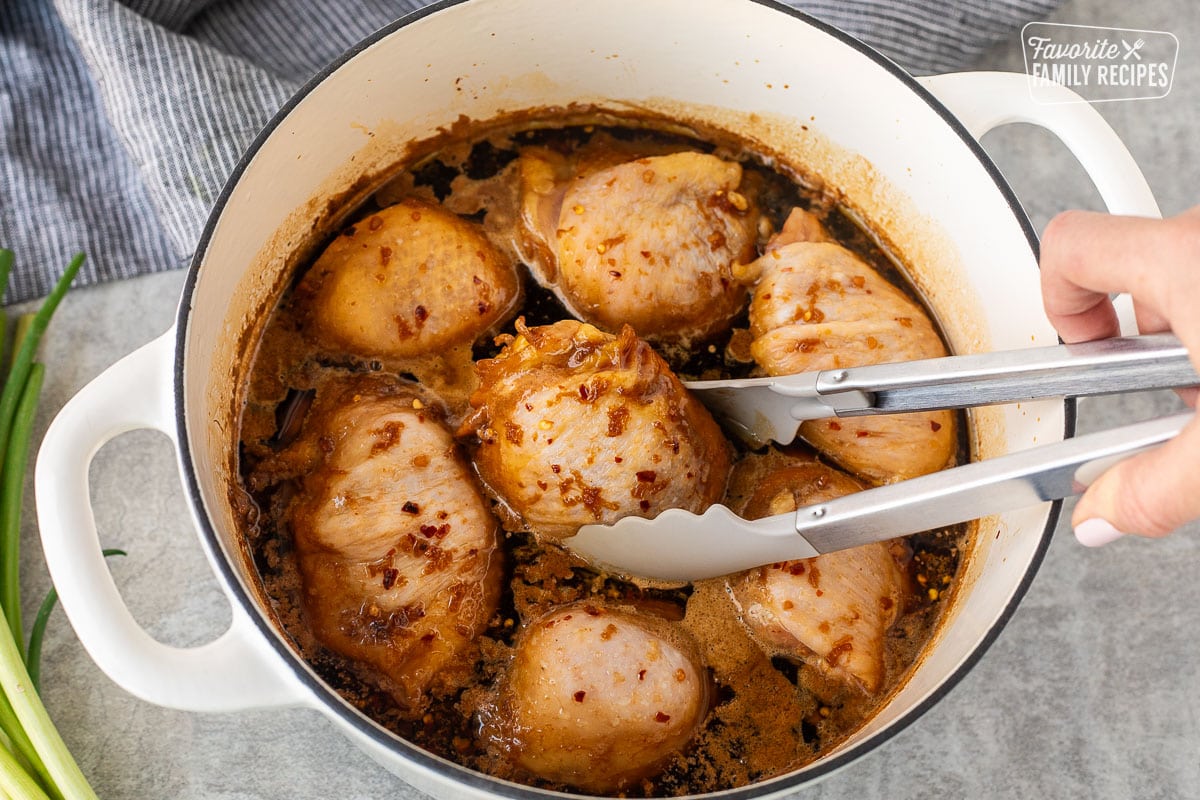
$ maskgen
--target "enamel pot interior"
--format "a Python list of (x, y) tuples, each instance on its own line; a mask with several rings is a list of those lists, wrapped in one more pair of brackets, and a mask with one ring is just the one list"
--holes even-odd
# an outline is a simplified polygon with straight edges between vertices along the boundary
[[(476, 775), (417, 750), (365, 719), (314, 676), (271, 625), (236, 531), (229, 497), (234, 465), (238, 386), (252, 343), (296, 253), (335, 222), (345, 200), (369, 191), (415, 140), (426, 139), (464, 117), (483, 120), (525, 109), (575, 104), (620, 110), (645, 109), (730, 130), (823, 178), (902, 254), (957, 353), (1056, 343), (1040, 310), (1034, 237), (1014, 198), (977, 145), (941, 106), (900, 69), (862, 45), (787, 8), (750, 0), (607, 0), (603, 3), (550, 0), (472, 0), (435, 5), (376, 34), (323, 73), (286, 106), (245, 155), (212, 214), (188, 277), (180, 313), (176, 382), (183, 466), (197, 518), (228, 591), (312, 692), (314, 702), (375, 756), (411, 782), (435, 794), (544, 794)], [(803, 770), (734, 794), (772, 793), (814, 779), (866, 752), (918, 716), (966, 671), (998, 633), (1033, 575), (1057, 517), (1057, 505), (1045, 505), (984, 520), (934, 643), (878, 715), (844, 744)], [(1061, 439), (1070, 432), (1071, 407), (1046, 401), (973, 414), (972, 447), (980, 458)]]

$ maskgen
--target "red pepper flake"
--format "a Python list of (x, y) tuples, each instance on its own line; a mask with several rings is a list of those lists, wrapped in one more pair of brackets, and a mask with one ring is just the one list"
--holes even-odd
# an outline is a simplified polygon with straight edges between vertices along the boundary
[(935, 420), (931, 420), (930, 423), (931, 430), (934, 432), (938, 432), (941, 429), (942, 425)]
[(514, 445), (520, 446), (523, 442), (523, 428), (510, 420), (505, 420), (505, 438)]
[(871, 435), (869, 431), (864, 430), (860, 430), (855, 433), (858, 438), (863, 438), (867, 437)]
[(390, 590), (395, 585), (396, 581), (399, 576), (399, 571), (395, 568), (389, 567), (384, 569), (383, 574), (383, 580), (382, 585), (385, 590)]
[(836, 666), (841, 659), (843, 655), (849, 654), (853, 649), (853, 643), (849, 636), (839, 639), (830, 650), (825, 657), (826, 662), (831, 666)]
[(551, 464), (550, 467), (552, 472), (556, 474), (561, 473), (561, 465), (557, 464)]
[(668, 715), (661, 711), (658, 711), (655, 716), (655, 721), (660, 723), (664, 723), (668, 722), (672, 718)]
[(400, 315), (395, 315), (394, 320), (399, 338), (404, 339), (412, 337), (413, 333), (406, 320)]
[(619, 464), (623, 462), (623, 458), (619, 456), (615, 456), (614, 458), (614, 462)]
[(618, 279), (622, 277), (622, 273), (620, 271), (613, 269), (615, 270), (609, 270), (609, 275), (615, 279)]
[(640, 482), (644, 482), (651, 483), (655, 481), (657, 476), (655, 470), (646, 470), (636, 472), (636, 479)]
[(644, 499), (639, 502), (639, 506), (641, 510), (646, 511), (650, 509), (651, 505), (649, 501)]
[(401, 510), (405, 513), (416, 515), (420, 513), (420, 506), (416, 503), (411, 501), (407, 501), (402, 505)]
[(842, 427), (840, 423), (836, 421), (832, 420), (828, 424), (829, 429), (835, 431), (841, 431)]
[(638, 681), (644, 681), (647, 670), (643, 669), (637, 673)]
[(608, 418), (608, 423), (606, 433), (608, 437), (617, 437), (623, 434), (631, 413), (628, 408), (622, 405), (608, 410), (607, 414)]
[(580, 690), (574, 693), (573, 697), (576, 703), (583, 703), (586, 695), (586, 691)]
[(793, 347), (794, 350), (804, 353), (812, 353), (821, 344), (821, 340), (818, 338), (806, 338), (797, 342)]
[(414, 317), (418, 327), (421, 328), (429, 317), (429, 313), (423, 305), (417, 305), (414, 309)]

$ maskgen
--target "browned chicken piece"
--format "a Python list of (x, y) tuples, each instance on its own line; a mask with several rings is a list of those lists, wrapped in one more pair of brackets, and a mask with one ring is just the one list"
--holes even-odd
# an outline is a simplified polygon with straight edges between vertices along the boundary
[(530, 623), (517, 640), (514, 659), (502, 682), (499, 700), (484, 726), (484, 738), (499, 746), (517, 765), (538, 777), (593, 793), (614, 793), (655, 771), (668, 758), (686, 745), (703, 720), (708, 708), (707, 678), (693, 642), (682, 628), (663, 619), (636, 611), (573, 603)]
[(724, 331), (746, 304), (746, 289), (733, 278), (732, 265), (753, 259), (759, 216), (751, 195), (743, 194), (741, 165), (706, 154), (687, 152), (643, 158), (579, 175), (564, 158), (548, 152), (527, 154), (521, 159), (522, 217), (527, 245), (543, 283), (553, 287), (575, 316), (613, 333), (626, 323), (649, 341), (687, 345)]
[(469, 646), (497, 608), (501, 577), (501, 552), (497, 549), (499, 526), (448, 429), (416, 395), (378, 381), (361, 381), (323, 386), (308, 416), (300, 438), (280, 458), (297, 475), (302, 487), (287, 516), (294, 539), (302, 584), (302, 606), (315, 636), (325, 647), (375, 670), (375, 681), (405, 707), (413, 707), (430, 687), (452, 686), (471, 672)]
[(416, 200), (406, 200), (379, 211), (348, 228), (329, 245), (302, 280), (296, 292), (300, 303), (305, 304), (306, 330), (314, 338), (362, 358), (404, 359), (435, 353), (452, 346), (469, 345), (505, 321), (519, 297), (519, 281), (513, 265), (491, 244), (478, 226), (439, 207)]
[[(903, 544), (875, 543), (808, 559), (779, 563), (750, 570), (730, 579), (733, 595), (750, 630), (767, 648), (803, 661), (874, 694), (883, 684), (885, 636), (903, 607), (904, 578), (892, 550), (903, 550)], [(750, 519), (793, 512), (799, 507), (825, 501), (860, 490), (863, 486), (848, 476), (817, 461), (780, 469), (764, 479), (742, 513)]]
[(518, 319), (517, 332), (495, 359), (476, 362), (481, 384), (470, 400), (475, 411), (458, 433), (479, 437), (473, 460), (481, 479), (530, 532), (551, 537), (571, 536), (582, 524), (611, 522), (628, 515), (651, 517), (668, 508), (683, 508), (699, 512), (722, 498), (731, 466), (730, 447), (707, 410), (687, 392), (662, 359), (626, 325), (616, 337), (573, 319), (531, 329)]
[[(932, 323), (920, 306), (849, 250), (829, 241), (809, 241), (826, 236), (818, 220), (797, 208), (762, 257), (738, 268), (738, 278), (755, 287), (750, 307), (751, 352), (757, 364), (771, 376), (944, 356), (947, 352)], [(950, 411), (938, 411), (907, 414), (808, 421), (802, 424), (799, 435), (843, 467), (873, 483), (886, 483), (923, 475), (950, 466), (956, 453), (955, 418)]]

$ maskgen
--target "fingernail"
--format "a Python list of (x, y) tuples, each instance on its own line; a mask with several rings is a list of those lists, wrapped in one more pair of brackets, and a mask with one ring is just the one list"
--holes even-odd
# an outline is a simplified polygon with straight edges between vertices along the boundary
[(1099, 518), (1092, 518), (1084, 521), (1074, 527), (1074, 532), (1077, 539), (1082, 545), (1089, 547), (1099, 547), (1110, 543), (1126, 535), (1104, 520)]

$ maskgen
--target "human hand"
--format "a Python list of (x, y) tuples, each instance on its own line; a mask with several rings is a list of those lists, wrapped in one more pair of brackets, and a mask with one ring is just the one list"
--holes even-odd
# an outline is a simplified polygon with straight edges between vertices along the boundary
[[(1040, 264), (1043, 299), (1048, 318), (1066, 343), (1119, 336), (1119, 326), (1109, 293), (1130, 293), (1141, 333), (1172, 331), (1188, 349), (1194, 366), (1200, 367), (1200, 212), (1199, 206), (1166, 220), (1113, 216), (1095, 212), (1069, 211), (1052, 218), (1043, 235)], [(1122, 461), (1107, 471), (1080, 497), (1071, 522), (1081, 544), (1102, 546), (1126, 533), (1160, 538), (1200, 515), (1200, 424), (1193, 420), (1172, 440), (1155, 449)], [(1189, 405), (1195, 407), (1196, 389), (1179, 393)]]

